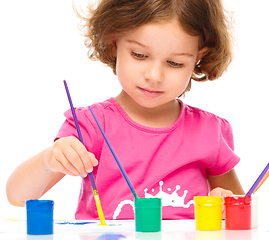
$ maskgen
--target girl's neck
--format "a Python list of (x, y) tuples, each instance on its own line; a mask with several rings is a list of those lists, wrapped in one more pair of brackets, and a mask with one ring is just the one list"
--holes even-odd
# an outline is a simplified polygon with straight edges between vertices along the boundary
[(153, 108), (147, 108), (142, 106), (138, 104), (123, 90), (115, 99), (122, 108), (131, 119), (139, 124), (149, 127), (158, 128), (162, 128), (167, 127), (173, 124), (177, 119), (180, 113), (181, 107), (180, 103), (176, 99), (163, 105)]

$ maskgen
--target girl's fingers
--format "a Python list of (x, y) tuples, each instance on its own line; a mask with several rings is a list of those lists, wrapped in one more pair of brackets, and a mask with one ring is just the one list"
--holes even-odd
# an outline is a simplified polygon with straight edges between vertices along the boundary
[(73, 176), (77, 176), (77, 174), (75, 174), (67, 169), (67, 168), (63, 166), (61, 162), (56, 159), (55, 159), (54, 163), (50, 170), (56, 172), (61, 172), (67, 175)]
[(218, 188), (214, 188), (210, 193), (210, 196), (221, 196), (219, 197), (229, 196), (233, 194), (230, 190), (222, 189), (224, 188), (216, 187)]
[(98, 162), (93, 153), (87, 152), (88, 158), (89, 160), (85, 162), (84, 163), (85, 168), (88, 173), (93, 171), (93, 166), (97, 166), (98, 164)]
[(86, 147), (75, 137), (68, 137), (57, 140), (51, 150), (50, 156), (47, 161), (47, 165), (51, 170), (56, 172), (59, 171), (66, 174), (73, 176), (77, 176), (86, 177), (88, 172), (92, 172), (94, 166), (98, 165), (98, 162), (93, 154), (87, 151)]
[(80, 176), (84, 177), (87, 175), (86, 170), (84, 166), (83, 162), (78, 154), (74, 149), (70, 148), (68, 151), (64, 152), (62, 157), (60, 161), (65, 168), (69, 171), (78, 176)]
[[(94, 154), (91, 153), (87, 151), (86, 147), (80, 142), (74, 142), (74, 144), (72, 144), (73, 149), (74, 149), (79, 157), (79, 159), (83, 165), (83, 170), (86, 172), (92, 172), (93, 168), (94, 165), (95, 167), (98, 163), (97, 159), (95, 158)], [(77, 170), (80, 171), (80, 169)]]

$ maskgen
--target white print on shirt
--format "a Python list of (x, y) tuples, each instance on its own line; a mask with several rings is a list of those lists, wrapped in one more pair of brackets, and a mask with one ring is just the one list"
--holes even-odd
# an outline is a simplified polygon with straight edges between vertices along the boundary
[[(160, 181), (159, 183), (160, 189), (159, 187), (159, 192), (154, 196), (148, 193), (148, 189), (147, 188), (144, 190), (145, 194), (145, 198), (161, 198), (162, 200), (162, 205), (163, 207), (167, 206), (178, 207), (189, 208), (191, 204), (195, 203), (193, 202), (195, 201), (191, 200), (186, 204), (185, 203), (185, 198), (188, 192), (188, 190), (184, 190), (184, 194), (181, 196), (178, 195), (177, 192), (181, 187), (178, 185), (176, 186), (176, 190), (170, 194), (162, 191), (163, 181)], [(134, 202), (131, 200), (124, 200), (120, 202), (120, 203), (117, 207), (113, 215), (113, 219), (116, 219), (119, 215), (121, 211), (123, 206), (128, 204), (132, 206), (132, 207), (134, 211)], [(171, 191), (171, 188), (168, 188), (168, 191)], [(152, 189), (152, 192), (154, 192), (154, 189)]]
[[(153, 196), (146, 191), (148, 191), (147, 187), (144, 191), (145, 193), (145, 198), (161, 198), (162, 200), (162, 205), (163, 207), (166, 206), (178, 207), (189, 208), (192, 203), (193, 205), (193, 200), (191, 200), (186, 204), (184, 203), (186, 195), (187, 195), (188, 191), (189, 190), (184, 190), (184, 193), (182, 197), (178, 196), (177, 191), (181, 188), (178, 184), (176, 187), (176, 190), (170, 194), (166, 193), (162, 191), (163, 181), (159, 181), (160, 189), (158, 193), (154, 196)], [(169, 191), (172, 191), (170, 190), (172, 189), (168, 188)]]
[(116, 219), (119, 215), (121, 211), (123, 206), (128, 204), (131, 205), (133, 210), (134, 210), (134, 201), (130, 200), (123, 200), (117, 207), (113, 215), (113, 219)]

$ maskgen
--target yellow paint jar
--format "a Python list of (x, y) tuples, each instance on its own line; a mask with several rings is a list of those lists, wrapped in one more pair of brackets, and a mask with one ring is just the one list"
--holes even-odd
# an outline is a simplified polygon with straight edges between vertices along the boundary
[(222, 209), (223, 201), (222, 197), (202, 196), (196, 196), (198, 197), (194, 197), (195, 210), (195, 214), (196, 230), (202, 230), (206, 231), (211, 230), (221, 230), (222, 214)]

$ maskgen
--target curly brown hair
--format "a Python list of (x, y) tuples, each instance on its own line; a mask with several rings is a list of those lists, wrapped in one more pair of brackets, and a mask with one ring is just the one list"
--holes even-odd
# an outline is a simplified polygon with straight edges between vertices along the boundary
[[(227, 68), (232, 59), (232, 37), (227, 13), (226, 14), (221, 0), (100, 0), (98, 6), (94, 7), (90, 3), (88, 6), (88, 12), (87, 16), (83, 16), (75, 10), (78, 16), (85, 21), (83, 28), (83, 35), (86, 37), (85, 44), (89, 48), (88, 55), (91, 60), (98, 60), (112, 68), (115, 75), (116, 73), (116, 59), (113, 55), (113, 50), (116, 40), (125, 34), (144, 24), (151, 22), (156, 22), (165, 20), (169, 20), (176, 17), (183, 28), (189, 35), (196, 36), (200, 36), (199, 48), (201, 49), (205, 47), (210, 48), (208, 52), (199, 62), (195, 67), (191, 79), (198, 81), (214, 80), (220, 77)], [(189, 91), (191, 86), (191, 80), (189, 85), (185, 91)]]

